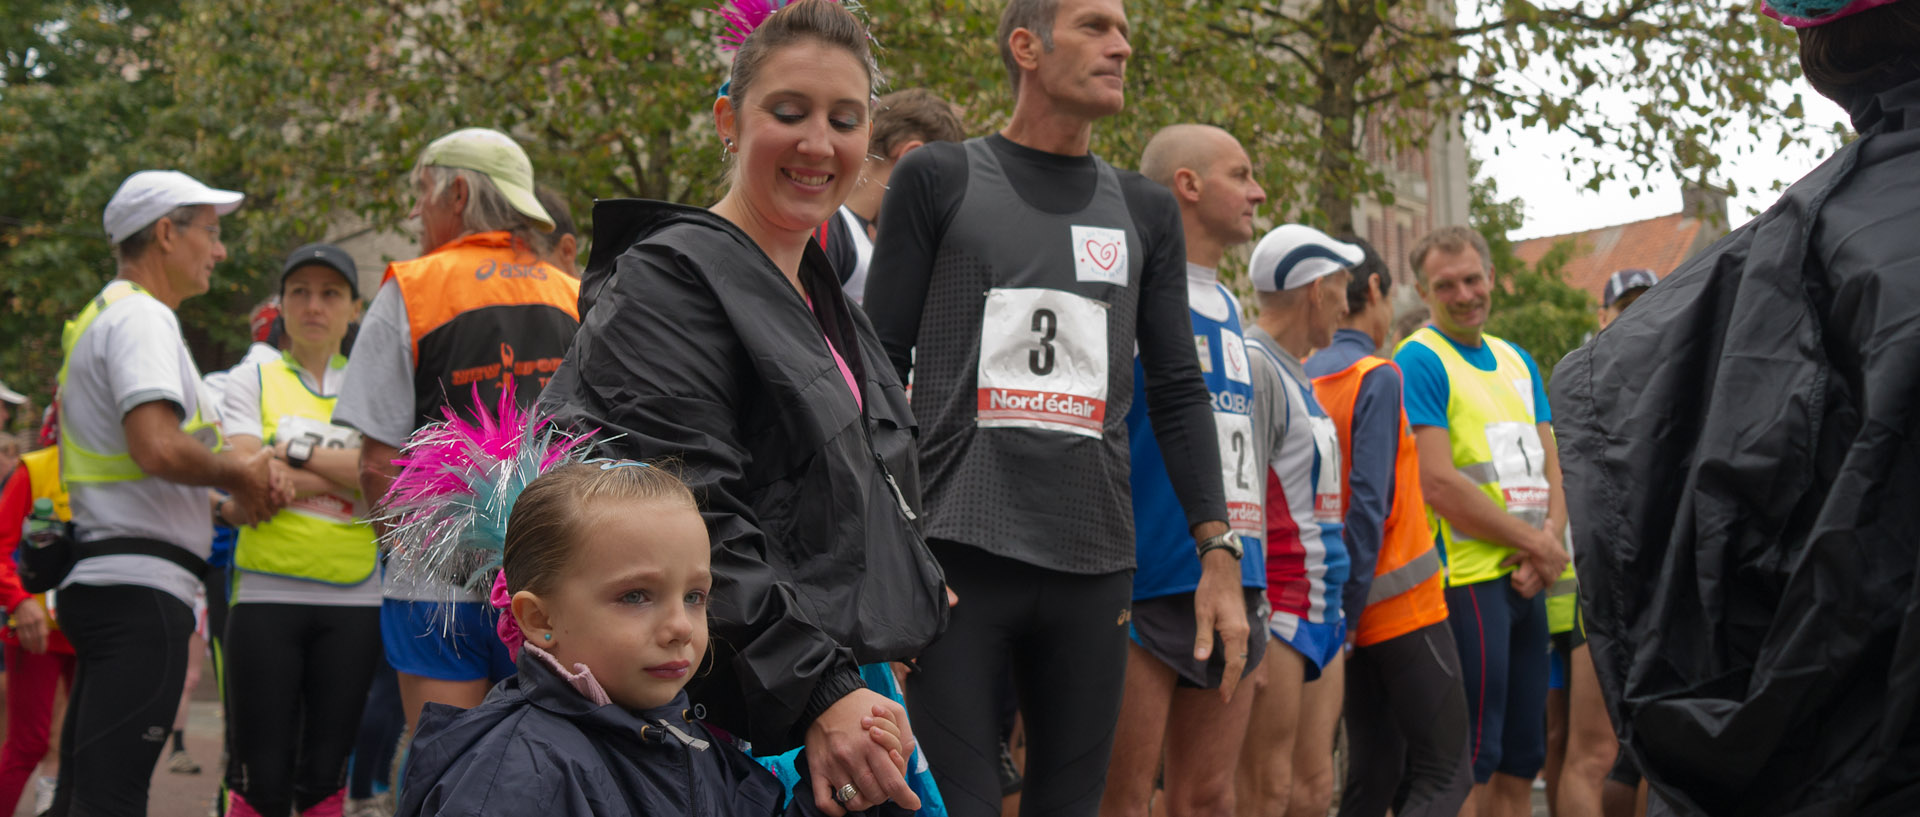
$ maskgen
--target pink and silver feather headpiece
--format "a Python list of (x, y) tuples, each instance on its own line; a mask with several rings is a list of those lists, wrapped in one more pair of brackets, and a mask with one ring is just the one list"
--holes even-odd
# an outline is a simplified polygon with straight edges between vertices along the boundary
[(388, 551), (388, 569), (399, 582), (442, 587), (451, 601), (463, 593), (486, 593), (501, 563), (508, 520), (514, 504), (531, 481), (558, 465), (586, 460), (593, 432), (576, 436), (552, 428), (549, 419), (518, 408), (510, 381), (490, 413), (475, 388), (472, 418), (461, 417), (451, 408), (445, 409), (446, 420), (418, 430), (394, 464), (402, 467), (375, 515), (390, 528), (382, 543)]

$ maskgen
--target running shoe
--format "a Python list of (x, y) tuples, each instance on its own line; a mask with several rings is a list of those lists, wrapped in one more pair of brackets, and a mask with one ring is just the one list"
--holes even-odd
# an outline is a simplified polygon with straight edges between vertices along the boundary
[(1011, 747), (1004, 739), (1000, 742), (998, 771), (1003, 797), (1008, 797), (1021, 792), (1024, 785), (1024, 777), (1021, 770), (1012, 757)]
[(50, 776), (40, 776), (34, 780), (34, 799), (33, 814), (37, 817), (43, 817), (49, 814), (53, 803), (57, 786), (57, 778)]
[(167, 760), (168, 769), (172, 774), (197, 775), (202, 772), (202, 767), (198, 764), (183, 750), (171, 750)]

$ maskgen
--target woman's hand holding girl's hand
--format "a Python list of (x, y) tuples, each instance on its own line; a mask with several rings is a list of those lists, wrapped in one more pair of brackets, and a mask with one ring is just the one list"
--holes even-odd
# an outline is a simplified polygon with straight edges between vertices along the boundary
[[(904, 709), (890, 699), (864, 687), (846, 695), (823, 712), (807, 729), (803, 743), (807, 746), (816, 806), (829, 817), (842, 817), (846, 812), (867, 810), (890, 800), (905, 810), (917, 811), (922, 803), (895, 765), (900, 762), (868, 735), (871, 716), (864, 713), (877, 709), (888, 713), (887, 720), (899, 730), (902, 755), (912, 752), (913, 737)], [(843, 805), (833, 796), (842, 786), (851, 784), (857, 796)]]

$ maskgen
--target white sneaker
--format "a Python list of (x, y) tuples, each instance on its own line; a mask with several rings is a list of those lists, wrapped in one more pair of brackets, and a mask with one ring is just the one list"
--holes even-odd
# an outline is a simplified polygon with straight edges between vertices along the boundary
[(50, 812), (54, 799), (57, 786), (57, 778), (49, 776), (40, 776), (34, 780), (34, 798), (33, 815), (45, 815)]

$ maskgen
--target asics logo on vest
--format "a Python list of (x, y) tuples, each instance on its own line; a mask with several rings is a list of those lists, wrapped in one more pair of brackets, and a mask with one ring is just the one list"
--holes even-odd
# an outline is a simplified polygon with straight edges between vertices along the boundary
[(1252, 410), (1252, 398), (1246, 394), (1222, 391), (1211, 392), (1211, 402), (1214, 411), (1241, 414), (1250, 414)]
[(497, 275), (500, 279), (511, 279), (522, 278), (545, 281), (548, 277), (544, 265), (538, 262), (527, 264), (504, 263), (494, 259), (488, 259), (479, 265), (475, 270), (474, 276), (476, 280), (486, 280)]

